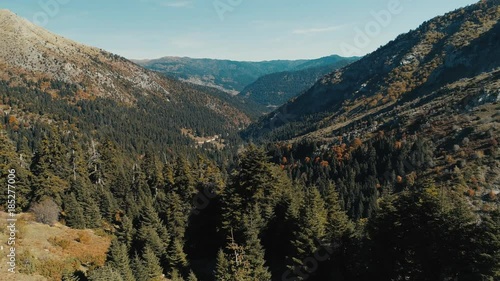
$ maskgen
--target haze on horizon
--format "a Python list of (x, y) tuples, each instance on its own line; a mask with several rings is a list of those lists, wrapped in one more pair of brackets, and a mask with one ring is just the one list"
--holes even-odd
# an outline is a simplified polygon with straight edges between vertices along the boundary
[(477, 2), (473, 0), (436, 1), (426, 0), (417, 1), (407, 0), (360, 0), (353, 2), (345, 2), (321, 0), (310, 2), (295, 0), (277, 0), (273, 1), (255, 0), (121, 0), (98, 1), (52, 0), (20, 0), (3, 2), (0, 6), (67, 38), (89, 45), (98, 47), (131, 59), (151, 59), (168, 56), (256, 61), (282, 59), (310, 59), (336, 54), (344, 56), (361, 56), (371, 52), (401, 34), (418, 27), (422, 22), (455, 9)]

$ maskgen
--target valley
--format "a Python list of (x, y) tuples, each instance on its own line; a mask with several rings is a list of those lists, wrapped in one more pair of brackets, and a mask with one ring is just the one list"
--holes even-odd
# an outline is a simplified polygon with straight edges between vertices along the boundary
[[(417, 280), (428, 281), (465, 280), (500, 280), (500, 0), (486, 0), (466, 6), (428, 20), (362, 57), (325, 56), (318, 59), (243, 61), (167, 56), (157, 59), (131, 60), (110, 52), (73, 41), (34, 24), (10, 10), (0, 10), (0, 174), (12, 191), (1, 192), (0, 226), (4, 226), (0, 232), (0, 280), (115, 281), (313, 281)], [(329, 35), (342, 29), (336, 26), (327, 28), (293, 29), (287, 36)], [(165, 3), (164, 8), (195, 12), (193, 2)], [(15, 274), (9, 274), (9, 253), (15, 252)], [(8, 230), (9, 217), (16, 215), (17, 232)], [(187, 50), (192, 45), (183, 41), (180, 45)], [(225, 18), (241, 16), (236, 10)], [(17, 244), (7, 244), (13, 234)]]

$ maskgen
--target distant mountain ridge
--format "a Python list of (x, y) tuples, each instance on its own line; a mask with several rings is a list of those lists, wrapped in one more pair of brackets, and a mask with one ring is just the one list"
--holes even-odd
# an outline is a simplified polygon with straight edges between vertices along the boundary
[(328, 65), (337, 62), (340, 57), (336, 56), (329, 56), (327, 57), (310, 60), (280, 60), (256, 62), (207, 59), (196, 59), (184, 57), (167, 57), (151, 60), (135, 60), (135, 62), (151, 70), (157, 71), (166, 75), (192, 83), (200, 85), (213, 87), (225, 91), (234, 95), (237, 94), (250, 84), (254, 82), (260, 77), (269, 74), (278, 72), (303, 70), (308, 68)]
[(305, 63), (300, 66), (301, 70), (280, 72), (269, 74), (261, 77), (253, 83), (247, 86), (240, 94), (243, 98), (251, 100), (259, 104), (267, 106), (271, 110), (275, 107), (282, 105), (290, 99), (304, 92), (314, 85), (320, 78), (333, 71), (343, 67), (359, 59), (357, 58), (345, 58), (338, 56), (331, 56), (326, 58)]

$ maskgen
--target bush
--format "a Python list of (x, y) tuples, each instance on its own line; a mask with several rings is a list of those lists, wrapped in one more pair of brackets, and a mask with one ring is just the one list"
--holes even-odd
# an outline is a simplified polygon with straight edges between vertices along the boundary
[(32, 206), (31, 211), (33, 212), (36, 221), (42, 223), (50, 225), (58, 221), (60, 209), (58, 206), (52, 199), (48, 198), (38, 203), (36, 203)]
[(53, 237), (52, 237), (48, 239), (49, 243), (53, 244), (52, 245), (61, 247), (64, 251), (65, 250), (69, 248), (71, 243), (70, 241), (63, 238)]
[(20, 253), (18, 257), (19, 265), (19, 272), (25, 274), (31, 275), (35, 273), (36, 271), (37, 266), (38, 262), (34, 255), (28, 250), (25, 251)]

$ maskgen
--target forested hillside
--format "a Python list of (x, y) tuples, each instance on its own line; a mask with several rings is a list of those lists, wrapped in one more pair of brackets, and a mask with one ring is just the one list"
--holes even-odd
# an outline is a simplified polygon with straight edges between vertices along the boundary
[[(15, 205), (7, 192), (0, 193), (5, 212), (19, 214), (16, 278), (21, 280), (122, 281), (247, 281), (402, 280), (445, 281), (500, 280), (500, 160), (499, 131), (500, 73), (498, 59), (500, 0), (484, 1), (426, 22), (418, 29), (402, 36), (361, 60), (326, 76), (306, 93), (288, 102), (285, 106), (241, 132), (259, 112), (248, 108), (245, 99), (234, 100), (220, 91), (192, 85), (153, 73), (117, 56), (58, 37), (26, 22), (9, 12), (1, 11), (0, 47), (10, 51), (0, 53), (0, 174), (15, 190)], [(0, 238), (10, 235), (8, 228), (3, 226)], [(38, 54), (31, 65), (25, 57)], [(7, 254), (0, 261), (7, 265)]]
[[(280, 106), (292, 98), (304, 92), (314, 85), (318, 80), (327, 74), (335, 70), (345, 66), (357, 60), (357, 58), (344, 58), (332, 55), (331, 64), (323, 65), (316, 65), (312, 62), (307, 64), (308, 68), (296, 71), (288, 71), (269, 74), (261, 77), (254, 82), (243, 89), (239, 95), (246, 99), (253, 101), (264, 106), (268, 106), (268, 112)], [(305, 63), (301, 68), (306, 65)]]
[[(75, 135), (68, 135), (53, 128), (47, 130), (31, 156), (28, 148), (19, 149), (2, 134), (2, 171), (15, 168), (18, 182), (19, 211), (26, 210), (35, 202), (45, 205), (55, 204), (61, 208), (60, 221), (73, 228), (103, 229), (112, 240), (104, 267), (87, 264), (66, 264), (62, 272), (45, 277), (54, 280), (99, 280), (112, 274), (116, 280), (162, 280), (164, 274), (174, 280), (321, 280), (332, 278), (339, 280), (371, 280), (375, 274), (386, 280), (405, 278), (420, 280), (479, 280), (499, 278), (500, 216), (493, 196), (479, 215), (463, 194), (464, 175), (457, 170), (450, 174), (448, 184), (436, 183), (425, 177), (433, 165), (433, 144), (413, 135), (402, 142), (395, 137), (381, 135), (364, 143), (341, 144), (324, 153), (315, 153), (314, 147), (283, 145), (268, 147), (268, 152), (253, 146), (248, 147), (238, 158), (238, 164), (230, 175), (202, 156), (195, 160), (168, 155), (165, 159), (155, 151), (148, 151), (139, 158), (130, 159), (111, 142), (100, 144), (84, 143)], [(20, 273), (43, 272), (48, 263), (36, 262), (33, 256), (21, 264)]]

